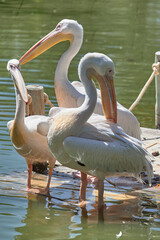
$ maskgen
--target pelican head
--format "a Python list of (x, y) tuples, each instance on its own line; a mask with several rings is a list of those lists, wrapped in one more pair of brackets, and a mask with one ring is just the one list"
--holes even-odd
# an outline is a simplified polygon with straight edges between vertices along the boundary
[(7, 65), (7, 69), (10, 73), (14, 82), (15, 88), (18, 89), (21, 95), (21, 96), (25, 103), (28, 103), (28, 96), (26, 87), (22, 76), (20, 72), (20, 64), (18, 60), (16, 59), (11, 59), (13, 60), (9, 60)]
[(80, 79), (84, 80), (83, 79), (82, 73), (86, 73), (88, 78), (91, 79), (94, 77), (96, 78), (99, 84), (101, 91), (101, 96), (103, 109), (106, 119), (110, 120), (116, 123), (117, 121), (117, 107), (115, 91), (114, 84), (114, 79), (115, 69), (113, 61), (107, 56), (103, 54), (99, 53), (88, 53), (81, 59), (79, 65), (78, 70)]
[(74, 20), (64, 19), (57, 24), (56, 28), (40, 40), (33, 46), (23, 55), (19, 61), (20, 63), (20, 65), (22, 65), (35, 58), (53, 46), (59, 43), (60, 42), (69, 40), (70, 42), (71, 43), (72, 43), (75, 36), (82, 39), (83, 37), (83, 28), (78, 22)]

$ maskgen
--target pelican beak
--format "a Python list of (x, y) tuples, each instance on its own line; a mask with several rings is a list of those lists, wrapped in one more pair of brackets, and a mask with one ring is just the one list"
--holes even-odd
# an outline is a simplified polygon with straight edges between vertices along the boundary
[(65, 34), (60, 31), (59, 32), (56, 28), (40, 40), (33, 46), (19, 59), (20, 65), (22, 65), (30, 61), (38, 56), (53, 46), (59, 43), (60, 42), (69, 40), (71, 43), (73, 40), (73, 34)]
[(24, 80), (19, 69), (16, 65), (12, 64), (8, 64), (7, 68), (11, 75), (15, 85), (18, 89), (20, 92), (22, 98), (27, 105), (28, 102), (28, 95), (27, 90), (25, 85)]
[(101, 91), (101, 95), (102, 103), (104, 114), (107, 120), (113, 121), (115, 124), (117, 121), (117, 104), (115, 90), (114, 85), (114, 81), (113, 77), (109, 77), (105, 75), (106, 76), (100, 76), (99, 81), (98, 80), (100, 87)]

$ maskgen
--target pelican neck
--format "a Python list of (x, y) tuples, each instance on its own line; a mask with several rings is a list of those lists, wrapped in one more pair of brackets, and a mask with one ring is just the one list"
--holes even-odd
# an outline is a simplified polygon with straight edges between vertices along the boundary
[(15, 87), (16, 99), (16, 106), (15, 119), (17, 124), (24, 124), (25, 108), (25, 102), (24, 102), (18, 89), (16, 88)]
[(68, 71), (70, 64), (72, 60), (76, 55), (79, 51), (81, 47), (83, 39), (83, 36), (80, 37), (76, 35), (74, 35), (74, 37), (73, 41), (70, 45), (68, 49), (64, 52), (59, 61), (55, 72), (55, 83), (62, 84), (62, 85), (67, 82), (70, 84), (69, 80), (68, 79)]

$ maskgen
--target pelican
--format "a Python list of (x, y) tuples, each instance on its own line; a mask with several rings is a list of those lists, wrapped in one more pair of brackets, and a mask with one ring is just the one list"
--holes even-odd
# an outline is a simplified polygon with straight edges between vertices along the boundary
[(39, 134), (37, 130), (39, 124), (42, 123), (48, 124), (48, 117), (40, 115), (36, 115), (27, 117), (25, 117), (25, 105), (27, 104), (28, 100), (27, 90), (22, 76), (20, 72), (20, 68), (19, 61), (15, 59), (11, 59), (7, 65), (7, 69), (10, 73), (12, 77), (14, 83), (16, 98), (16, 110), (14, 120), (9, 121), (7, 125), (9, 130), (12, 143), (17, 152), (25, 158), (28, 166), (27, 190), (36, 193), (42, 192), (40, 190), (32, 187), (31, 184), (32, 166), (33, 162), (44, 162), (48, 161), (49, 163), (48, 180), (47, 185), (42, 193), (48, 193), (52, 174), (53, 172), (53, 168), (55, 164), (55, 159), (51, 153), (48, 146), (47, 142), (47, 138)]
[[(84, 102), (80, 107), (74, 108), (53, 108), (52, 113), (52, 119), (49, 128), (46, 132), (49, 147), (55, 158), (62, 164), (70, 168), (81, 171), (80, 202), (84, 202), (86, 198), (87, 174), (91, 175), (98, 178), (99, 203), (98, 201), (99, 208), (103, 205), (104, 180), (106, 176), (134, 175), (140, 182), (140, 173), (145, 170), (148, 174), (149, 182), (151, 185), (151, 179), (153, 172), (151, 162), (151, 157), (147, 151), (141, 146), (140, 141), (126, 134), (122, 128), (117, 123), (117, 113), (116, 100), (113, 80), (114, 70), (114, 65), (111, 59), (104, 54), (96, 53), (88, 53), (81, 59), (78, 70), (80, 79), (84, 86), (86, 92)], [(96, 118), (92, 115), (97, 101), (97, 94), (95, 86), (92, 80), (94, 78), (97, 80), (100, 86), (103, 111), (106, 118), (102, 120), (102, 116), (96, 114)]]
[[(19, 61), (20, 61), (20, 65), (24, 64), (33, 59), (51, 47), (62, 41), (69, 41), (70, 45), (68, 49), (61, 57), (58, 63), (55, 73), (55, 90), (57, 101), (59, 106), (68, 108), (73, 107), (79, 107), (83, 103), (85, 96), (85, 91), (83, 85), (78, 81), (73, 82), (71, 83), (68, 79), (68, 71), (70, 63), (74, 57), (79, 51), (82, 44), (83, 38), (83, 28), (77, 21), (65, 19), (58, 23), (58, 24), (54, 30), (44, 37), (39, 41), (24, 54)], [(140, 140), (141, 132), (140, 125), (136, 117), (129, 110), (124, 107), (119, 103), (117, 103), (117, 122), (120, 124), (127, 134), (132, 136)], [(101, 100), (100, 91), (97, 89), (98, 96), (96, 106), (94, 112), (98, 114), (103, 115), (102, 103)]]

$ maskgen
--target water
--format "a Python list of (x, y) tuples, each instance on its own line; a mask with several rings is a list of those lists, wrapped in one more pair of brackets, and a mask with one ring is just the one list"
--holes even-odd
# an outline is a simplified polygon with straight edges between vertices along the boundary
[[(6, 126), (7, 122), (14, 118), (15, 106), (15, 98), (13, 84), (9, 74), (6, 70), (7, 61), (12, 58), (20, 58), (31, 45), (54, 28), (59, 21), (65, 18), (75, 19), (84, 26), (84, 42), (80, 51), (72, 62), (69, 73), (69, 80), (77, 80), (77, 65), (80, 59), (85, 53), (95, 51), (105, 53), (114, 60), (116, 69), (115, 84), (118, 101), (127, 107), (131, 105), (151, 73), (151, 66), (154, 61), (154, 53), (159, 50), (160, 22), (160, 4), (158, 0), (150, 1), (145, 0), (137, 1), (133, 0), (109, 1), (97, 0), (67, 1), (34, 0), (22, 1), (0, 0), (0, 7), (0, 90), (0, 104), (1, 108), (0, 119), (0, 173), (1, 177), (0, 192), (0, 239), (6, 240), (13, 239), (91, 239), (159, 239), (160, 233), (160, 213), (159, 209), (160, 195), (149, 192), (142, 193), (134, 191), (130, 194), (130, 187), (125, 186), (124, 190), (115, 189), (105, 182), (106, 199), (105, 197), (106, 208), (103, 223), (98, 220), (96, 199), (94, 193), (94, 187), (89, 185), (87, 189), (87, 208), (82, 210), (78, 205), (78, 194), (80, 181), (67, 174), (54, 172), (51, 190), (51, 197), (29, 195), (25, 190), (27, 173), (25, 160), (13, 149)], [(31, 62), (23, 66), (22, 73), (26, 84), (34, 83), (43, 85), (51, 101), (56, 105), (56, 100), (54, 94), (54, 72), (59, 58), (68, 46), (67, 42), (58, 45)], [(153, 82), (145, 94), (139, 105), (135, 108), (134, 112), (143, 127), (154, 127), (154, 117), (155, 91)], [(137, 186), (134, 190), (141, 187), (132, 182), (128, 185)], [(110, 192), (117, 192), (116, 197), (109, 195)], [(39, 184), (44, 183), (39, 179), (35, 176)], [(124, 193), (129, 194), (126, 199)]]

